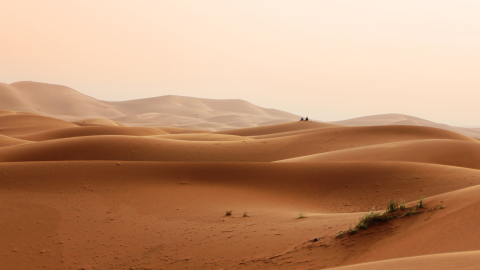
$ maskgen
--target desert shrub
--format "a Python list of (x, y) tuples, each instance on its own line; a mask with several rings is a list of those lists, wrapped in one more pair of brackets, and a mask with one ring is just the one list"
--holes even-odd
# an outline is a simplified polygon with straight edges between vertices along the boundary
[(378, 221), (382, 221), (386, 219), (385, 218), (384, 213), (378, 213), (373, 210), (375, 209), (372, 209), (371, 212), (368, 213), (363, 216), (359, 221), (356, 226), (358, 228), (362, 229), (366, 229), (371, 225)]
[(247, 213), (247, 211), (244, 211), (243, 217), (249, 217)]
[(411, 209), (409, 211), (404, 213), (402, 216), (403, 217), (405, 217), (413, 215), (419, 214), (419, 212)]
[(336, 233), (336, 238), (343, 237), (345, 233), (344, 231), (340, 231), (337, 235)]
[(423, 198), (423, 195), (417, 204), (417, 208), (420, 209), (424, 208), (423, 203), (424, 196)]
[(352, 234), (357, 233), (359, 230), (356, 228), (351, 228), (350, 230), (349, 228), (349, 233)]
[(231, 216), (232, 214), (232, 210), (227, 210), (225, 215), (227, 216)]
[(401, 201), (399, 208), (401, 210), (406, 210), (406, 208), (403, 201), (402, 203)]
[(303, 213), (299, 213), (298, 218), (306, 218), (306, 217)]
[(387, 207), (386, 212), (388, 213), (392, 213), (396, 211), (397, 209), (398, 211), (398, 205), (395, 200), (390, 200), (387, 205)]

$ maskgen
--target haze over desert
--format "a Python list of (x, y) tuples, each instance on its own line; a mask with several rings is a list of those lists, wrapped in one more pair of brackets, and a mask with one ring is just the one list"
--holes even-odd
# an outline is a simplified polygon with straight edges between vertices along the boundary
[(99, 1), (22, 0), (4, 3), (0, 23), (0, 109), (0, 269), (66, 269), (81, 270), (108, 269), (279, 269), (392, 270), (480, 269), (480, 116), (478, 112), (480, 53), (480, 5), (473, 1), (275, 1), (271, 0)]

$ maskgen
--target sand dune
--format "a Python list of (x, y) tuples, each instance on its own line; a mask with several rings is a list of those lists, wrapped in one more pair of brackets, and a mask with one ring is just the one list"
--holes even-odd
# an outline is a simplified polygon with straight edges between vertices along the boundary
[(284, 160), (279, 162), (314, 162), (337, 161), (401, 161), (430, 163), (480, 169), (480, 143), (476, 142), (469, 142), (454, 140), (443, 140), (435, 139), (433, 140), (424, 140), (399, 142), (360, 147), (352, 149), (342, 150), (295, 158)]
[(24, 144), (31, 143), (28, 141), (19, 139), (10, 137), (9, 136), (1, 135), (0, 136), (0, 147), (10, 146)]
[(111, 135), (143, 136), (162, 135), (167, 133), (161, 130), (153, 128), (143, 127), (130, 127), (108, 126), (87, 126), (83, 127), (78, 127), (58, 129), (35, 133), (31, 133), (26, 135), (19, 135), (15, 137), (17, 138), (30, 141), (42, 141), (58, 139), (64, 138), (79, 137), (88, 136)]
[(336, 270), (362, 270), (366, 269), (373, 270), (382, 270), (386, 269), (397, 270), (405, 269), (418, 270), (446, 270), (453, 269), (472, 270), (477, 269), (480, 262), (480, 251), (469, 251), (467, 252), (462, 252), (442, 254), (430, 255), (405, 258), (374, 262), (356, 265), (332, 268)]
[[(272, 132), (254, 128), (258, 127), (279, 124), (299, 120), (300, 116), (274, 109), (261, 108), (243, 100), (219, 100), (177, 96), (170, 95), (136, 100), (113, 102), (99, 100), (82, 94), (75, 90), (65, 86), (34, 82), (18, 82), (10, 84), (0, 83), (0, 109), (8, 111), (19, 111), (44, 115), (72, 122), (82, 126), (89, 125), (165, 126), (199, 130), (217, 131), (250, 128), (252, 130), (232, 131), (231, 135), (251, 136), (293, 131), (298, 129), (287, 126)], [(476, 138), (480, 138), (480, 131), (476, 128), (456, 127), (438, 123), (411, 116), (399, 114), (383, 114), (362, 117), (328, 123), (318, 123), (317, 128), (337, 125), (356, 126), (401, 125), (425, 126), (448, 130)], [(301, 128), (313, 128), (309, 127), (305, 125)]]
[(20, 135), (34, 133), (51, 130), (58, 129), (73, 127), (78, 127), (77, 125), (61, 120), (56, 119), (54, 118), (37, 115), (5, 115), (0, 117), (0, 134), (11, 136), (14, 135)]
[(186, 134), (171, 134), (167, 135), (151, 136), (153, 137), (163, 139), (183, 140), (192, 141), (252, 141), (253, 139), (251, 138), (239, 136), (231, 135), (217, 134), (205, 133), (188, 133)]
[(352, 126), (367, 126), (390, 125), (403, 125), (422, 126), (438, 128), (452, 131), (472, 137), (476, 138), (480, 138), (480, 131), (474, 128), (470, 128), (456, 127), (437, 123), (416, 117), (400, 114), (382, 114), (378, 115), (375, 115), (356, 118), (341, 121), (329, 122), (333, 124)]
[[(28, 82), (0, 85), (0, 191), (0, 252), (3, 269), (317, 269), (477, 269), (480, 249), (480, 234), (478, 230), (480, 206), (480, 142), (474, 138), (476, 128), (461, 130), (412, 117), (389, 115), (361, 118), (339, 123), (301, 122), (293, 115), (281, 111), (261, 108), (240, 100), (213, 100), (172, 96), (120, 102), (99, 101), (66, 87)], [(426, 196), (423, 208), (412, 208), (417, 214), (376, 223), (367, 229), (337, 238), (336, 234), (355, 225), (359, 218), (372, 209), (383, 210), (390, 199), (404, 202), (407, 207), (415, 207), (422, 196)]]
[(108, 119), (100, 118), (93, 118), (89, 119), (86, 119), (73, 122), (74, 123), (80, 126), (98, 125), (109, 126), (125, 126), (124, 124), (114, 121)]
[[(239, 267), (246, 269), (286, 269), (310, 267), (333, 266), (344, 263), (347, 258), (357, 258), (332, 236), (339, 230), (347, 228), (360, 214), (338, 214), (338, 212), (367, 211), (370, 207), (382, 205), (394, 194), (411, 202), (421, 195), (431, 196), (480, 184), (480, 172), (476, 170), (436, 165), (390, 162), (338, 162), (318, 164), (306, 163), (186, 163), (128, 162), (97, 161), (85, 162), (59, 162), (1, 163), (0, 170), (3, 175), (0, 182), (4, 211), (1, 228), (10, 232), (0, 247), (5, 265), (28, 268), (41, 266), (114, 269), (143, 268), (181, 268), (188, 267), (202, 269)], [(424, 223), (425, 215), (411, 217), (401, 228), (403, 239), (410, 232), (408, 222), (414, 225), (422, 239), (436, 236), (430, 232), (437, 222)], [(444, 200), (448, 208), (432, 214), (440, 218), (452, 216), (450, 211), (459, 213), (451, 194), (434, 200)], [(361, 238), (372, 245), (378, 235), (380, 243), (390, 244), (395, 234), (379, 233)], [(448, 253), (476, 247), (460, 238), (455, 245), (447, 246)], [(332, 248), (311, 245), (307, 241), (314, 237), (326, 237)], [(407, 253), (424, 253), (429, 244), (423, 245), (416, 249), (407, 249), (404, 243), (396, 248)], [(306, 213), (307, 219), (294, 219), (300, 211)], [(233, 217), (224, 217), (225, 209), (233, 209)], [(352, 248), (364, 255), (363, 244)], [(419, 240), (417, 235), (406, 240), (410, 244)], [(304, 255), (317, 258), (305, 263)], [(457, 236), (459, 229), (447, 237)], [(242, 217), (244, 209), (250, 217)], [(459, 203), (459, 210), (468, 205)], [(400, 256), (385, 256), (392, 260)], [(290, 263), (282, 262), (288, 256)]]
[[(7, 162), (34, 161), (89, 160), (117, 160), (140, 161), (174, 161), (245, 162), (268, 162), (309, 155), (383, 143), (425, 139), (446, 139), (478, 143), (473, 139), (453, 132), (425, 127), (380, 126), (378, 127), (348, 127), (321, 129), (316, 132), (277, 138), (258, 140), (212, 141), (195, 141), (164, 139), (151, 137), (109, 135), (76, 137), (39, 142), (34, 144), (22, 145), (0, 148), (0, 161)], [(77, 127), (76, 129), (61, 130), (20, 137), (26, 139), (37, 140), (57, 138), (63, 136), (78, 136), (82, 129), (86, 129), (85, 135), (103, 132), (107, 127)], [(130, 128), (114, 127), (108, 127), (108, 130), (126, 133)], [(151, 130), (147, 130), (143, 135), (148, 135)]]
[(282, 133), (294, 131), (299, 131), (331, 127), (338, 127), (337, 125), (308, 121), (298, 121), (292, 122), (278, 124), (274, 124), (266, 126), (259, 127), (255, 127), (216, 132), (216, 133), (221, 134), (235, 135), (242, 136), (252, 136), (269, 135), (278, 133)]
[(242, 100), (219, 100), (177, 96), (163, 96), (129, 101), (113, 102), (99, 100), (82, 94), (70, 88), (58, 85), (34, 82), (18, 82), (10, 84), (0, 84), (0, 109), (4, 110), (32, 112), (80, 124), (118, 125), (117, 122), (132, 126), (172, 126), (184, 128), (214, 130), (232, 129), (233, 128), (264, 125), (291, 121), (300, 119), (299, 116), (278, 110), (259, 107)]

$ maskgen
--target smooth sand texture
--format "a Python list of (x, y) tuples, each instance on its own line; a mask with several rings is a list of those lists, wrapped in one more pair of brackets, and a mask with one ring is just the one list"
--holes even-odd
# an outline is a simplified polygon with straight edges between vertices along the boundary
[(480, 251), (472, 251), (470, 252), (464, 252), (443, 254), (422, 256), (396, 259), (362, 264), (335, 268), (332, 268), (336, 270), (362, 270), (366, 269), (373, 270), (381, 270), (388, 269), (395, 270), (406, 269), (406, 268), (414, 270), (438, 270), (461, 269), (470, 269), (472, 270), (477, 269), (480, 264)]
[(24, 144), (30, 143), (31, 142), (27, 141), (10, 137), (4, 135), (0, 135), (0, 147), (10, 146)]
[(0, 116), (0, 134), (10, 136), (21, 135), (40, 132), (72, 127), (78, 127), (77, 125), (61, 120), (53, 118), (37, 115), (8, 115)]
[(12, 111), (22, 111), (40, 114), (73, 122), (82, 126), (88, 125), (137, 126), (169, 126), (189, 129), (206, 130), (218, 130), (258, 126), (299, 120), (300, 116), (274, 109), (261, 108), (243, 100), (219, 100), (177, 96), (165, 96), (135, 100), (116, 102), (103, 101), (84, 95), (73, 89), (61, 85), (33, 82), (19, 82), (10, 84), (0, 83), (0, 109)]
[(306, 156), (283, 160), (279, 162), (314, 162), (337, 161), (401, 161), (430, 163), (480, 169), (480, 143), (476, 142), (469, 142), (454, 140), (433, 139), (431, 140), (423, 140), (399, 142), (360, 147)]
[(79, 137), (88, 136), (111, 135), (143, 136), (163, 135), (168, 133), (161, 130), (153, 128), (143, 127), (130, 127), (108, 126), (85, 126), (81, 128), (78, 127), (58, 129), (23, 135), (17, 135), (16, 137), (26, 140), (35, 141), (44, 141), (64, 138)]
[(121, 123), (107, 119), (101, 118), (92, 118), (90, 119), (86, 119), (73, 122), (74, 123), (80, 126), (101, 125), (104, 126), (126, 126)]
[[(107, 135), (74, 137), (61, 139), (54, 139), (62, 136), (57, 133), (78, 135), (83, 128), (91, 134), (93, 130), (99, 134), (102, 127), (77, 127), (72, 130), (53, 130), (54, 134), (31, 134), (32, 139), (43, 141), (37, 143), (3, 148), (0, 154), (0, 161), (7, 162), (34, 161), (89, 160), (159, 161), (200, 161), (219, 162), (223, 161), (234, 162), (268, 162), (309, 155), (389, 142), (395, 142), (424, 139), (446, 139), (477, 143), (477, 141), (469, 137), (444, 130), (423, 127), (397, 126), (381, 126), (377, 127), (348, 127), (321, 129), (316, 132), (268, 139), (224, 141), (180, 140), (162, 139), (158, 137)], [(113, 130), (124, 132), (130, 128), (112, 127), (103, 127), (107, 130)], [(52, 136), (52, 140), (42, 140)], [(131, 128), (134, 132), (138, 132), (135, 128)], [(271, 129), (276, 129), (274, 124)], [(21, 138), (29, 138), (28, 135)]]
[(366, 126), (389, 125), (403, 125), (424, 126), (445, 129), (476, 138), (480, 138), (480, 129), (471, 128), (457, 127), (437, 123), (416, 117), (411, 116), (407, 115), (397, 114), (381, 114), (377, 115), (367, 116), (351, 119), (340, 121), (331, 122), (331, 124), (345, 125), (350, 126)]
[[(290, 122), (218, 132), (203, 131), (173, 127), (126, 127), (101, 119), (74, 123), (35, 114), (4, 110), (0, 112), (0, 250), (1, 269), (319, 269), (342, 267), (337, 269), (477, 269), (480, 249), (480, 166), (480, 142), (468, 136), (443, 129), (420, 126), (385, 125), (381, 126), (343, 126), (311, 122)], [(337, 232), (346, 230), (373, 207), (382, 211), (390, 198), (404, 201), (407, 206), (414, 206), (422, 195), (426, 208), (419, 214), (375, 224), (355, 234), (335, 239)], [(232, 210), (232, 216), (225, 216), (227, 210)], [(301, 212), (307, 218), (297, 218)]]

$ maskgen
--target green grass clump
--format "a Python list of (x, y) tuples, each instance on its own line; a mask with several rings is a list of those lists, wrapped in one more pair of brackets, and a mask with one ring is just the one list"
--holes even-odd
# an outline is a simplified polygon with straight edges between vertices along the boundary
[(336, 236), (336, 238), (343, 237), (345, 233), (346, 232), (343, 231), (339, 232)]
[(400, 210), (406, 210), (406, 208), (404, 202), (401, 202), (400, 206), (399, 207)]
[(398, 211), (398, 205), (395, 200), (390, 200), (387, 205), (387, 207), (386, 212), (388, 213), (392, 213), (396, 211), (397, 209)]
[(352, 234), (357, 233), (359, 230), (356, 228), (351, 228), (350, 230), (349, 228), (349, 233)]
[(298, 218), (306, 218), (306, 217), (303, 213), (299, 213)]
[(232, 214), (232, 210), (227, 210), (225, 215), (227, 216), (231, 216)]
[(411, 209), (409, 211), (404, 213), (402, 216), (403, 217), (407, 217), (413, 215), (419, 214), (419, 212)]
[(420, 209), (424, 208), (423, 203), (424, 196), (423, 198), (423, 195), (417, 204), (417, 208)]
[(382, 221), (386, 219), (385, 218), (384, 213), (376, 213), (373, 208), (370, 212), (362, 217), (356, 225), (356, 227), (362, 229), (366, 229), (371, 225), (378, 221)]

